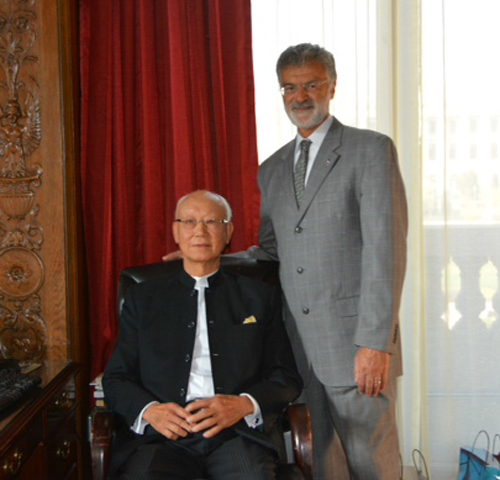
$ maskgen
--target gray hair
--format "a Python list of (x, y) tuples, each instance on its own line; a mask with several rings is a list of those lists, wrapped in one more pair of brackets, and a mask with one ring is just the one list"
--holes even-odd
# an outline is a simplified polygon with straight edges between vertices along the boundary
[(220, 205), (225, 209), (226, 215), (225, 220), (232, 221), (232, 210), (228, 202), (225, 198), (218, 194), (205, 190), (197, 190), (186, 195), (179, 199), (175, 211), (175, 218), (178, 218), (178, 212), (183, 203), (190, 197), (195, 194), (201, 194), (205, 197)]
[(288, 47), (280, 56), (277, 62), (276, 69), (279, 82), (281, 82), (282, 71), (288, 67), (297, 67), (306, 65), (314, 61), (321, 63), (324, 67), (331, 81), (335, 81), (337, 78), (335, 60), (332, 54), (318, 45), (314, 45), (309, 43), (304, 43)]

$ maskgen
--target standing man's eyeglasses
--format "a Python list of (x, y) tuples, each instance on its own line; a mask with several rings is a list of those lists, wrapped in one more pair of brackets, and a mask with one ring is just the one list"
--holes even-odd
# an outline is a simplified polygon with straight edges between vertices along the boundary
[(283, 96), (288, 96), (296, 94), (301, 87), (307, 93), (313, 93), (319, 90), (324, 84), (328, 83), (328, 79), (322, 82), (316, 81), (298, 85), (292, 84), (288, 84), (280, 87), (280, 91)]

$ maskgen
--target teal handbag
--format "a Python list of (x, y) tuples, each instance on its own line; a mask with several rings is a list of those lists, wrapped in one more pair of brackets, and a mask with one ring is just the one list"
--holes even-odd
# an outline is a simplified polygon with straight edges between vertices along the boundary
[[(459, 466), (460, 468), (457, 480), (500, 480), (500, 461), (499, 463), (500, 451), (495, 455), (489, 451), (490, 443), (490, 439), (488, 434), (485, 430), (481, 430), (477, 435), (472, 446), (473, 447), (465, 446), (460, 448)], [(487, 444), (486, 448), (476, 448), (476, 443), (481, 433), (487, 438)], [(495, 440), (493, 444), (493, 450), (495, 447)], [(494, 440), (499, 436), (496, 434)]]

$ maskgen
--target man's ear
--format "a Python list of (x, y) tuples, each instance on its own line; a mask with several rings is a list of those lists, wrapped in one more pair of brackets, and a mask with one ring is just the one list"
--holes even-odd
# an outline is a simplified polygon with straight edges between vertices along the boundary
[(229, 244), (231, 240), (234, 230), (234, 224), (231, 222), (226, 225), (226, 244)]
[(331, 87), (331, 93), (330, 100), (332, 100), (334, 98), (336, 90), (336, 82), (337, 84), (336, 80), (334, 80)]
[(179, 223), (177, 222), (173, 222), (172, 225), (172, 231), (175, 243), (178, 245), (179, 243)]

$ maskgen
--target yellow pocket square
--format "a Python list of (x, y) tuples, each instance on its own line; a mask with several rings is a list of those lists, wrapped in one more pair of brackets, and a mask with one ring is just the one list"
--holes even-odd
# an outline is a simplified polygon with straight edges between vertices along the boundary
[(257, 323), (257, 322), (256, 318), (252, 315), (244, 320), (243, 322), (244, 326), (246, 324), (252, 324)]

